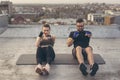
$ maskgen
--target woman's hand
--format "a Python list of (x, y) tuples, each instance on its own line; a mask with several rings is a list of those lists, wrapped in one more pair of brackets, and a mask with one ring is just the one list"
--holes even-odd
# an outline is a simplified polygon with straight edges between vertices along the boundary
[(49, 38), (45, 36), (41, 39), (46, 40), (50, 39)]

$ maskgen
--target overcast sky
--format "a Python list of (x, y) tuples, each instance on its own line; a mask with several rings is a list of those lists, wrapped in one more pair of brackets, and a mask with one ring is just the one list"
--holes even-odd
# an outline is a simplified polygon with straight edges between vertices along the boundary
[(97, 3), (119, 3), (120, 5), (120, 0), (0, 0), (1, 1), (10, 1), (14, 3), (47, 3), (45, 4), (54, 3), (58, 3), (56, 4), (63, 3), (69, 3), (67, 4), (72, 3), (88, 3), (88, 2), (92, 3), (96, 2), (95, 3), (99, 2)]

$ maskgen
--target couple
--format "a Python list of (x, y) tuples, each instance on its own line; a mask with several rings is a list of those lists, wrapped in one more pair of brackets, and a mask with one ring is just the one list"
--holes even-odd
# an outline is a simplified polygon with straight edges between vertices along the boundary
[[(73, 43), (74, 47), (72, 51), (73, 57), (78, 60), (79, 65), (79, 69), (84, 76), (87, 76), (88, 75), (87, 68), (84, 62), (85, 59), (87, 59), (89, 63), (90, 67), (90, 75), (93, 76), (95, 75), (99, 68), (98, 64), (94, 62), (94, 60), (92, 48), (93, 47), (89, 46), (90, 36), (91, 38), (91, 32), (87, 31), (84, 30), (84, 23), (83, 19), (80, 18), (76, 20), (76, 29), (77, 29), (76, 31), (72, 31), (69, 36), (67, 40), (67, 44), (69, 48)], [(47, 75), (49, 74), (51, 62), (54, 61), (55, 56), (55, 52), (54, 52), (53, 48), (55, 41), (55, 37), (51, 35), (50, 34), (50, 26), (48, 24), (44, 24), (42, 28), (42, 32), (40, 32), (39, 37), (37, 37), (36, 43), (37, 51), (36, 55), (37, 65), (35, 69), (36, 72), (41, 75)], [(43, 62), (46, 61), (46, 63), (43, 67), (42, 62)]]

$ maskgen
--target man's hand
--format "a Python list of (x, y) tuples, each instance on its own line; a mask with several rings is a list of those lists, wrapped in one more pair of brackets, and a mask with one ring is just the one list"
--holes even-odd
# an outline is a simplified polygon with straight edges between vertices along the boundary
[(41, 39), (46, 40), (50, 39), (50, 37), (45, 37), (45, 36)]
[(85, 31), (85, 36), (90, 37), (92, 36), (92, 33), (89, 31)]
[(68, 38), (67, 40), (67, 44), (69, 48), (73, 43), (74, 41), (72, 38)]

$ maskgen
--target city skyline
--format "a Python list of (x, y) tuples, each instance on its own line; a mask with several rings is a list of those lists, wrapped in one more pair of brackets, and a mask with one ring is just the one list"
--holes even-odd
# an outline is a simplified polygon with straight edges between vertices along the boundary
[(120, 4), (120, 0), (103, 0), (105, 1), (102, 0), (98, 2), (98, 0), (87, 0), (89, 1), (85, 0), (87, 1), (83, 0), (85, 1), (77, 0), (70, 0), (72, 1), (68, 0), (33, 0), (35, 1), (31, 0), (24, 0), (24, 2), (21, 0), (17, 1), (19, 0), (0, 0), (1, 1), (10, 1), (14, 3), (15, 4), (21, 3), (24, 4), (25, 2), (25, 4), (29, 3), (27, 4), (31, 3), (29, 4), (33, 3), (32, 4), (38, 3), (36, 4), (63, 4), (61, 3), (66, 4), (76, 4), (89, 3), (113, 3), (117, 4), (115, 3)]

